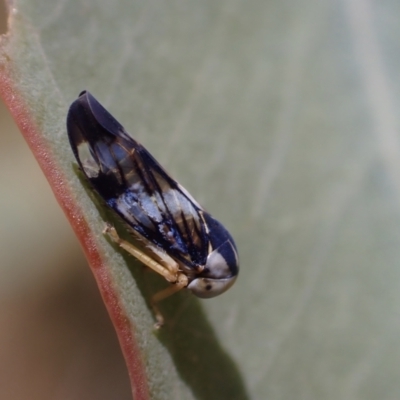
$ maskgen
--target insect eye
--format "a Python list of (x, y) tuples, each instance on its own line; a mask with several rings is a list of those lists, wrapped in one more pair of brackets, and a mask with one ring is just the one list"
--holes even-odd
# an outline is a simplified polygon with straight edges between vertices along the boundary
[(236, 281), (237, 275), (236, 276), (232, 276), (225, 279), (216, 279), (201, 277), (194, 279), (187, 287), (190, 291), (198, 297), (203, 298), (210, 298), (215, 297), (223, 293), (229, 289), (234, 283)]

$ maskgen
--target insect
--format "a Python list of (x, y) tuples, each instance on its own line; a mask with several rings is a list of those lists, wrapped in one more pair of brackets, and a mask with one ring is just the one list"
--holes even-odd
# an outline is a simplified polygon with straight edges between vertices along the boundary
[(156, 303), (184, 288), (201, 298), (209, 298), (219, 295), (231, 287), (237, 278), (239, 269), (237, 249), (233, 239), (224, 226), (203, 209), (181, 185), (171, 178), (168, 174), (146, 149), (129, 135), (118, 121), (87, 91), (83, 91), (70, 107), (67, 118), (67, 128), (70, 144), (80, 168), (93, 188), (111, 209), (117, 213), (135, 241), (135, 244), (120, 238), (115, 228), (108, 223), (104, 232), (119, 246), (166, 279), (171, 285), (154, 295), (151, 301), (159, 328), (164, 322)]

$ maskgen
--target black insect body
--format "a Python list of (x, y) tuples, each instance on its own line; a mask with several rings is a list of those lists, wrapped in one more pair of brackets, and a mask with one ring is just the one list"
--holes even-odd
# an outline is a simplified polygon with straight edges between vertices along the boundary
[[(96, 192), (103, 198), (107, 205), (117, 213), (128, 226), (136, 238), (144, 244), (144, 250), (138, 248), (131, 243), (120, 239), (115, 229), (108, 224), (105, 230), (116, 243), (166, 279), (173, 285), (153, 296), (153, 304), (183, 288), (187, 288), (199, 297), (207, 298), (216, 296), (224, 292), (232, 286), (238, 276), (238, 258), (235, 243), (226, 229), (200, 206), (183, 187), (173, 180), (145, 148), (127, 134), (125, 130), (97, 100), (85, 90), (71, 106), (67, 118), (67, 127), (70, 143), (78, 164)], [(159, 326), (163, 321), (162, 316), (155, 307)]]

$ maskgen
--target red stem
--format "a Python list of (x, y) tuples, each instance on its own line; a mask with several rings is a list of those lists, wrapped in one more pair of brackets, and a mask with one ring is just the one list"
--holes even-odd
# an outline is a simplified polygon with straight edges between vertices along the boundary
[(115, 328), (129, 372), (134, 400), (150, 400), (146, 371), (142, 356), (134, 334), (134, 329), (124, 311), (119, 298), (113, 287), (109, 271), (97, 248), (95, 239), (71, 190), (66, 183), (63, 172), (59, 168), (53, 157), (38, 128), (33, 117), (24, 103), (23, 96), (15, 87), (9, 68), (0, 68), (0, 95), (9, 109), (16, 123), (36, 158), (49, 183), (58, 202), (66, 215), (82, 246), (99, 288), (103, 299)]

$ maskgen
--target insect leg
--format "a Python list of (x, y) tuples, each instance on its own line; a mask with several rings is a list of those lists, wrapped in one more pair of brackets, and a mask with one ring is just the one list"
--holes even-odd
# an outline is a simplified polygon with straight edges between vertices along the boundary
[(181, 273), (178, 276), (177, 282), (175, 284), (168, 287), (158, 292), (152, 297), (151, 302), (152, 306), (157, 322), (155, 325), (155, 329), (159, 329), (164, 323), (164, 319), (157, 305), (157, 303), (172, 295), (182, 289), (188, 285), (188, 280), (187, 276)]
[(165, 278), (168, 282), (173, 283), (178, 282), (180, 276), (177, 271), (174, 273), (164, 266), (157, 262), (137, 248), (131, 243), (120, 238), (115, 228), (111, 225), (107, 224), (103, 232), (109, 236), (111, 240), (117, 244), (126, 251), (132, 255), (148, 267), (159, 274)]

